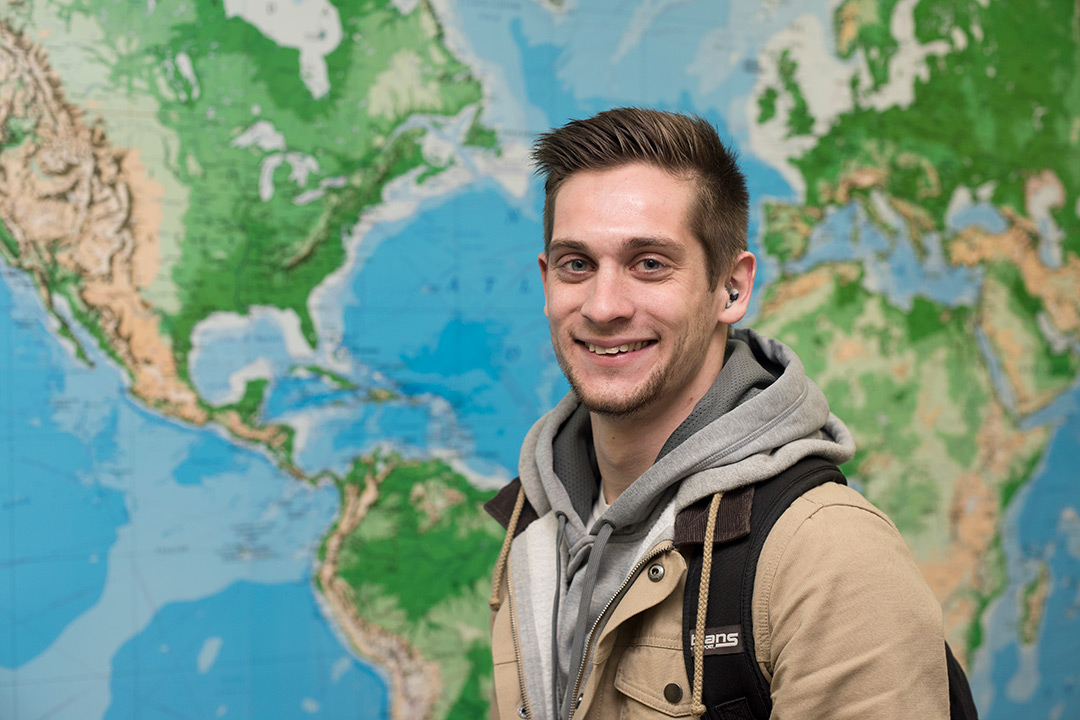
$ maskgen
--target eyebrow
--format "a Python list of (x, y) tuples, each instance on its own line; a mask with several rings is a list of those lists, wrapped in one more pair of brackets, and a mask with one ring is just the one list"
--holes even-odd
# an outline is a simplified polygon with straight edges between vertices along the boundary
[(579, 241), (566, 239), (559, 239), (557, 240), (552, 240), (549, 245), (547, 251), (549, 255), (557, 251), (566, 251), (583, 252), (587, 251), (587, 247), (585, 243)]
[[(624, 242), (625, 249), (635, 250), (649, 248), (661, 248), (674, 249), (682, 247), (682, 243), (663, 236), (657, 237), (633, 237)], [(589, 248), (587, 244), (581, 241), (570, 239), (557, 239), (550, 242), (548, 250), (549, 254), (557, 251), (588, 252)]]
[(660, 248), (679, 248), (684, 245), (670, 238), (662, 236), (656, 237), (637, 237), (629, 239), (626, 244), (627, 247), (633, 249), (641, 249), (653, 247)]

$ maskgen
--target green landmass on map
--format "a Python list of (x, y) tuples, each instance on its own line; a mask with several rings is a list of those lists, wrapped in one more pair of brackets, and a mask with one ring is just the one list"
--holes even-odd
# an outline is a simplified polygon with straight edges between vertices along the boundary
[[(789, 98), (792, 104), (788, 117), (788, 136), (801, 135), (808, 135), (813, 131), (814, 119), (810, 114), (807, 102), (796, 80), (795, 75), (799, 65), (788, 50), (781, 52), (779, 60), (779, 74), (783, 90)], [(761, 106), (761, 116), (766, 117), (770, 115), (769, 104)]]
[(305, 365), (293, 369), (292, 372), (305, 371), (321, 377), (334, 387), (338, 389), (349, 390), (354, 390), (358, 388), (358, 385), (340, 374), (324, 368), (314, 365)]
[[(769, 335), (783, 338), (802, 358), (808, 374), (822, 387), (833, 411), (853, 430), (858, 451), (843, 470), (867, 497), (890, 516), (916, 554), (944, 606), (966, 606), (968, 620), (978, 620), (987, 606), (1005, 588), (1004, 557), (994, 560), (999, 519), (1004, 509), (1003, 499), (1015, 492), (1017, 478), (1027, 478), (1046, 445), (1043, 433), (1021, 431), (996, 402), (989, 373), (972, 338), (974, 312), (967, 308), (949, 308), (918, 297), (910, 311), (890, 305), (882, 296), (864, 289), (862, 269), (858, 263), (819, 267), (795, 280), (775, 282), (764, 294), (762, 317), (754, 326)], [(954, 627), (954, 636), (969, 657), (981, 641), (981, 632)], [(959, 521), (970, 525), (961, 534), (970, 542), (956, 549), (958, 502), (969, 514)], [(981, 566), (971, 567), (965, 561), (978, 557)]]
[(490, 574), (503, 540), (503, 530), (480, 507), (494, 494), (477, 489), (442, 461), (408, 461), (395, 457), (357, 460), (339, 486), (364, 483), (376, 462), (392, 468), (378, 484), (378, 497), (356, 528), (343, 540), (335, 574), (351, 586), (356, 610), (362, 618), (407, 641), (408, 645), (439, 666), (440, 695), (433, 712), (433, 717), (470, 719), (485, 716), (491, 681), (488, 597), (490, 593)]
[[(406, 127), (411, 117), (450, 118), (477, 105), (482, 96), (481, 85), (445, 47), (441, 28), (426, 1), (404, 16), (389, 2), (335, 2), (346, 39), (326, 57), (330, 82), (329, 93), (316, 99), (301, 80), (299, 51), (278, 45), (241, 17), (227, 18), (221, 3), (203, 0), (156, 8), (154, 13), (119, 13), (111, 0), (84, 0), (56, 7), (62, 17), (87, 16), (100, 24), (111, 59), (110, 78), (117, 86), (153, 95), (159, 106), (158, 121), (178, 137), (170, 170), (190, 189), (188, 208), (183, 218), (183, 240), (152, 293), (176, 298), (175, 308), (160, 308), (180, 371), (186, 377), (193, 328), (214, 312), (244, 313), (255, 304), (294, 310), (309, 344), (319, 342), (306, 304), (311, 291), (346, 260), (341, 235), (355, 224), (363, 211), (381, 202), (383, 188), (391, 181), (414, 172), (419, 182), (447, 168), (445, 161), (428, 161), (421, 147), (424, 126)], [(260, 197), (260, 170), (271, 152), (254, 143), (240, 148), (236, 138), (260, 121), (280, 135), (290, 156), (314, 161), (305, 182), (291, 180), (292, 160), (284, 160), (272, 173), (272, 197)], [(474, 117), (463, 143), (491, 148), (495, 137)], [(297, 202), (302, 192), (318, 189), (323, 180), (333, 180), (317, 198)], [(180, 57), (190, 64), (191, 73), (180, 72)]]
[[(1025, 385), (1030, 386), (1036, 393), (1054, 397), (1069, 387), (1075, 379), (1080, 368), (1080, 356), (1070, 348), (1055, 349), (1050, 339), (1040, 331), (1038, 323), (1031, 322), (1045, 311), (1045, 303), (1026, 289), (1019, 271), (1014, 265), (1003, 263), (988, 264), (984, 305), (989, 305), (984, 312), (992, 317), (987, 317), (987, 322), (1010, 323), (1013, 334), (1018, 338), (1014, 343), (1025, 350), (1024, 365)], [(991, 304), (994, 293), (1000, 298), (1000, 304)], [(999, 353), (1007, 353), (1009, 348), (1001, 347)]]
[[(919, 43), (945, 43), (952, 49), (927, 56), (925, 74), (915, 80), (914, 101), (881, 110), (862, 105), (871, 94), (887, 88), (900, 45), (889, 31), (895, 1), (848, 0), (835, 9), (833, 30), (839, 57), (867, 62), (869, 83), (853, 75), (854, 107), (839, 113), (811, 147), (789, 159), (805, 180), (806, 196), (802, 208), (776, 203), (765, 205), (764, 248), (782, 262), (801, 257), (814, 222), (829, 208), (855, 201), (875, 223), (895, 237), (901, 230), (880, 215), (875, 193), (903, 220), (917, 252), (930, 234), (939, 234), (949, 261), (986, 270), (975, 306), (947, 307), (916, 295), (911, 308), (897, 308), (866, 288), (861, 264), (824, 265), (801, 276), (782, 278), (767, 289), (757, 327), (791, 344), (856, 436), (857, 456), (844, 468), (872, 501), (888, 513), (908, 540), (945, 609), (947, 629), (968, 658), (983, 641), (982, 615), (1005, 586), (1005, 563), (998, 532), (1007, 504), (1030, 478), (1047, 444), (1045, 431), (1020, 429), (1018, 416), (1043, 406), (1074, 383), (1080, 370), (1076, 328), (1069, 325), (1076, 304), (1072, 270), (1080, 247), (1080, 228), (1075, 211), (1080, 193), (1080, 75), (1063, 69), (1080, 67), (1072, 4), (1043, 1), (1026, 7), (960, 2), (919, 3), (915, 9), (915, 34)], [(761, 88), (757, 97), (759, 123), (777, 122), (779, 102), (787, 103), (787, 136), (809, 133), (804, 93), (798, 84), (796, 62), (785, 48), (777, 53), (777, 83)], [(1000, 239), (973, 231), (957, 237), (948, 230), (946, 212), (955, 192), (981, 190), (1012, 225)], [(1062, 266), (1046, 267), (1038, 254), (1039, 233), (1026, 199), (1033, 181), (1063, 192), (1050, 214), (1061, 234)], [(1031, 45), (1040, 46), (1040, 69), (1025, 65)]]
[[(807, 205), (826, 205), (840, 181), (858, 167), (885, 169), (884, 191), (925, 211), (939, 230), (945, 229), (945, 212), (955, 189), (993, 183), (992, 203), (1023, 214), (1026, 206), (1023, 182), (1036, 170), (1050, 169), (1063, 183), (1067, 200), (1054, 213), (1054, 220), (1064, 233), (1067, 252), (1080, 253), (1080, 222), (1074, 208), (1080, 192), (1080, 163), (1075, 162), (1080, 126), (1080, 75), (1065, 69), (1080, 66), (1080, 48), (1075, 39), (1075, 7), (1055, 0), (1037, 0), (1021, 9), (1006, 4), (955, 2), (918, 3), (915, 7), (915, 34), (921, 45), (941, 41), (952, 45), (957, 31), (965, 38), (965, 46), (926, 59), (927, 81), (916, 80), (915, 99), (910, 105), (879, 110), (860, 106), (841, 114), (810, 151), (793, 160), (806, 179)], [(876, 23), (860, 31), (856, 46), (881, 58), (896, 52), (892, 36), (875, 30)], [(1038, 68), (1028, 64), (1032, 46), (1040, 47)], [(871, 92), (882, 84), (876, 77), (873, 87), (859, 87), (859, 93)], [(892, 2), (878, 6), (882, 18)]]
[(235, 403), (219, 406), (217, 410), (235, 410), (247, 424), (255, 424), (264, 400), (269, 381), (265, 379), (259, 378), (247, 382), (241, 399)]
[(1049, 568), (1043, 561), (1039, 566), (1036, 576), (1020, 589), (1020, 615), (1018, 631), (1022, 644), (1029, 646), (1037, 641), (1043, 613), (1051, 582)]
[(768, 254), (784, 263), (800, 259), (805, 253), (809, 244), (809, 235), (822, 218), (822, 213), (815, 208), (772, 201), (764, 201), (763, 206), (764, 216), (762, 244)]
[[(95, 274), (82, 272), (88, 258), (77, 255), (80, 247), (100, 247), (112, 253), (136, 237), (121, 223), (89, 237), (41, 237), (20, 227), (22, 244), (5, 224), (0, 247), (6, 261), (28, 272), (41, 287), (46, 304), (64, 297), (76, 322), (133, 378), (133, 391), (149, 405), (195, 422), (216, 421), (240, 440), (261, 444), (282, 467), (304, 480), (292, 457), (296, 429), (286, 425), (262, 426), (261, 412), (272, 383), (266, 379), (249, 380), (239, 400), (214, 407), (190, 391), (188, 359), (195, 325), (217, 312), (244, 314), (255, 304), (294, 311), (308, 344), (319, 343), (308, 306), (312, 290), (347, 260), (343, 238), (366, 211), (381, 203), (388, 183), (423, 184), (456, 164), (453, 152), (429, 157), (428, 138), (432, 131), (450, 138), (441, 142), (494, 151), (498, 137), (478, 120), (482, 86), (450, 52), (431, 6), (423, 0), (403, 15), (392, 2), (335, 3), (346, 39), (326, 56), (328, 92), (316, 98), (301, 76), (300, 51), (279, 45), (242, 17), (227, 17), (221, 3), (206, 0), (122, 13), (114, 1), (43, 2), (21, 11), (101, 35), (88, 64), (70, 65), (68, 48), (57, 48), (80, 89), (77, 99), (92, 103), (104, 77), (115, 105), (153, 107), (147, 136), (162, 143), (161, 159), (138, 160), (142, 147), (123, 148), (124, 124), (116, 106), (94, 106), (108, 119), (101, 123), (66, 98), (62, 76), (50, 69), (48, 53), (7, 25), (0, 26), (4, 48), (25, 59), (15, 82), (34, 81), (31, 92), (9, 94), (0, 142), (8, 167), (31, 166), (57, 147), (74, 146), (121, 200), (132, 199), (133, 215), (153, 203), (154, 182), (169, 183), (177, 227), (151, 238), (161, 249), (148, 257), (162, 264), (151, 287), (137, 287), (126, 279), (140, 271), (130, 252), (116, 254)], [(398, 655), (378, 656), (400, 682), (389, 689), (396, 703), (414, 687), (438, 687), (437, 716), (477, 717), (490, 693), (486, 598), (490, 569), (502, 535), (479, 507), (485, 496), (442, 462), (414, 463), (395, 458), (375, 503), (348, 535), (337, 566), (362, 621), (373, 619), (404, 642), (403, 657), (417, 654), (436, 666), (395, 665)], [(51, 169), (31, 200), (47, 210), (54, 201), (47, 183), (78, 183)], [(320, 366), (305, 367), (339, 390), (358, 390), (352, 381)], [(358, 459), (340, 488), (366, 480), (370, 467)], [(351, 639), (365, 630), (346, 612), (334, 617)], [(54, 312), (59, 330), (86, 357), (63, 312)], [(384, 402), (400, 397), (393, 389), (369, 388), (365, 401)], [(388, 521), (397, 528), (392, 538), (378, 538), (378, 529)], [(127, 327), (129, 311), (143, 324)], [(332, 473), (316, 469), (314, 478), (326, 480)], [(181, 405), (170, 405), (182, 387)], [(326, 537), (341, 529), (342, 516)]]
[(833, 30), (837, 45), (837, 55), (844, 59), (851, 59), (857, 51), (862, 51), (872, 80), (870, 89), (877, 90), (887, 83), (889, 76), (889, 64), (899, 47), (891, 31), (891, 18), (899, 0), (846, 0), (833, 11)]
[[(848, 467), (856, 475), (867, 478), (866, 495), (892, 518), (905, 536), (924, 537), (948, 507), (942, 499), (961, 470), (974, 464), (978, 448), (976, 437), (991, 398), (990, 379), (981, 365), (975, 345), (967, 342), (972, 312), (963, 308), (949, 309), (920, 298), (908, 313), (863, 288), (859, 265), (821, 266), (801, 278), (806, 291), (782, 297), (790, 289), (780, 282), (765, 291), (763, 318), (754, 325), (770, 336), (782, 337), (802, 358), (807, 373), (822, 387), (834, 412), (844, 419), (856, 435), (857, 454)], [(930, 544), (939, 547), (949, 540), (937, 531)], [(869, 460), (874, 468), (865, 474), (861, 469)]]

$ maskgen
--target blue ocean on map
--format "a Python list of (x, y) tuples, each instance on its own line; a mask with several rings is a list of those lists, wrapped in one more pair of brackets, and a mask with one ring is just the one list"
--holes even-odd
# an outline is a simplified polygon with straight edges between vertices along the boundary
[[(330, 487), (315, 489), (297, 482), (256, 451), (241, 450), (218, 431), (187, 426), (154, 414), (129, 396), (118, 369), (80, 332), (76, 332), (93, 366), (76, 358), (69, 342), (61, 341), (24, 274), (4, 268), (0, 277), (0, 343), (13, 351), (0, 356), (0, 399), (8, 425), (0, 481), (0, 563), (0, 716), (67, 718), (74, 720), (104, 713), (111, 700), (97, 669), (113, 667), (110, 717), (177, 717), (172, 709), (190, 707), (190, 688), (200, 684), (199, 702), (216, 703), (206, 717), (216, 717), (218, 707), (234, 707), (227, 716), (266, 716), (260, 709), (293, 704), (297, 715), (368, 718), (386, 714), (385, 679), (351, 655), (316, 602), (310, 578), (316, 548), (337, 510), (337, 493)], [(190, 662), (179, 660), (201, 627), (209, 641)], [(13, 687), (48, 683), (49, 693), (15, 693)], [(298, 634), (260, 635), (265, 627), (292, 627)], [(366, 698), (361, 710), (347, 707), (359, 697)], [(152, 702), (140, 693), (153, 689)]]
[(104, 720), (191, 718), (326, 718), (332, 720), (363, 720), (388, 717), (388, 699), (384, 678), (348, 654), (340, 638), (332, 633), (318, 606), (308, 581), (270, 585), (239, 582), (213, 597), (191, 602), (171, 604), (161, 609), (147, 628), (118, 651), (112, 663), (112, 703)]
[[(1033, 707), (1049, 709), (1051, 718), (1080, 718), (1080, 696), (1074, 691), (1080, 684), (1080, 665), (1076, 661), (1075, 639), (1080, 631), (1080, 519), (1075, 505), (1076, 489), (1075, 453), (1080, 444), (1080, 388), (1075, 387), (1038, 414), (1037, 421), (1057, 426), (1046, 454), (1032, 481), (1018, 494), (1006, 516), (1002, 531), (1008, 567), (1009, 584), (990, 612), (987, 624), (991, 629), (983, 655), (978, 658), (978, 672), (972, 679), (974, 693), (988, 720), (1029, 717)], [(1022, 586), (1036, 577), (1036, 564), (1041, 561), (1048, 566), (1051, 585), (1034, 647), (1026, 647), (1017, 642)]]
[[(344, 346), (362, 362), (383, 372), (408, 396), (429, 396), (444, 401), (458, 424), (469, 433), (468, 455), (515, 468), (517, 447), (532, 421), (555, 402), (566, 386), (552, 381), (538, 387), (538, 379), (551, 374), (552, 358), (543, 308), (543, 295), (535, 258), (542, 244), (538, 231), (538, 212), (525, 217), (493, 187), (461, 194), (403, 222), (377, 226), (365, 240), (378, 245), (352, 283), (352, 297), (346, 303)], [(360, 442), (366, 418), (360, 415), (346, 432)], [(489, 247), (491, 236), (499, 239), (499, 249)], [(393, 437), (380, 423), (382, 437)]]
[(950, 229), (958, 231), (974, 226), (978, 226), (990, 233), (1003, 233), (1008, 227), (1008, 222), (993, 205), (986, 203), (974, 203), (964, 207), (947, 219)]
[(232, 373), (256, 362), (264, 364), (267, 378), (287, 375), (294, 363), (286, 349), (286, 342), (275, 319), (283, 313), (275, 311), (269, 312), (264, 309), (250, 322), (204, 331), (200, 334), (197, 349), (192, 360), (192, 372), (193, 380), (201, 395), (213, 404), (224, 403), (229, 399), (231, 390), (229, 380)]
[[(947, 306), (972, 305), (976, 302), (982, 274), (980, 270), (951, 265), (945, 261), (939, 237), (933, 234), (923, 235), (919, 249), (914, 246), (905, 223), (898, 218), (892, 218), (893, 226), (883, 227), (871, 221), (855, 202), (829, 212), (810, 236), (806, 255), (784, 267), (799, 274), (825, 263), (858, 261), (866, 275), (864, 282), (870, 290), (885, 295), (894, 306), (910, 311), (914, 297), (921, 296)], [(992, 217), (983, 212), (957, 216), (958, 229), (980, 221), (989, 222)]]
[[(0, 667), (16, 668), (44, 651), (73, 619), (88, 609), (102, 596), (108, 570), (108, 551), (116, 541), (118, 529), (130, 520), (123, 493), (101, 482), (99, 462), (107, 466), (115, 455), (116, 445), (109, 439), (116, 428), (103, 411), (110, 404), (108, 387), (99, 390), (94, 371), (78, 365), (40, 323), (41, 314), (26, 276), (5, 267), (0, 270), (0, 345), (12, 351), (0, 355), (0, 403), (5, 409), (5, 445), (0, 476), (0, 568), (5, 568), (8, 578), (0, 587)], [(103, 430), (104, 440), (96, 448), (83, 443), (87, 434)], [(17, 303), (8, 284), (22, 289)]]
[[(543, 294), (535, 259), (542, 246), (542, 189), (534, 182), (525, 201), (509, 197), (491, 181), (481, 181), (459, 195), (432, 203), (405, 220), (378, 225), (362, 241), (375, 247), (353, 279), (351, 297), (342, 299), (346, 312), (343, 346), (368, 367), (380, 369), (406, 395), (434, 398), (445, 402), (455, 425), (426, 424), (451, 436), (417, 438), (414, 419), (422, 410), (413, 407), (398, 425), (404, 435), (395, 434), (385, 415), (394, 418), (388, 409), (356, 408), (350, 424), (343, 418), (333, 422), (332, 440), (313, 438), (298, 457), (302, 467), (311, 466), (304, 458), (319, 458), (337, 468), (344, 458), (368, 448), (376, 437), (407, 447), (446, 447), (460, 451), (477, 470), (501, 469), (514, 474), (520, 442), (535, 419), (553, 405), (566, 389), (551, 352), (546, 320), (542, 314)], [(517, 22), (511, 24), (512, 43), (491, 51), (520, 53), (523, 85), (519, 89), (533, 101), (532, 108), (544, 107), (548, 113), (537, 125), (543, 128), (600, 110), (537, 70), (561, 63), (564, 47), (528, 40)], [(754, 197), (788, 197), (792, 192), (777, 172), (751, 156), (744, 159)], [(724, 130), (724, 123), (717, 114), (703, 111), (703, 115)], [(283, 413), (276, 390), (271, 405), (278, 416)], [(752, 218), (751, 235), (756, 235), (759, 218)], [(685, 93), (670, 102), (688, 101)]]
[[(272, 380), (261, 418), (285, 423), (305, 415), (313, 430), (301, 435), (294, 461), (307, 472), (345, 472), (354, 458), (387, 444), (409, 456), (448, 450), (481, 474), (510, 477), (516, 472), (519, 443), (536, 418), (555, 404), (567, 388), (551, 353), (536, 255), (542, 248), (542, 189), (535, 181), (524, 198), (511, 197), (494, 180), (482, 179), (459, 192), (429, 200), (406, 219), (378, 224), (361, 239), (360, 260), (346, 296), (334, 299), (345, 311), (342, 346), (357, 363), (348, 379), (358, 387), (346, 390), (291, 372), (285, 339), (275, 324), (259, 317), (241, 330), (226, 327), (203, 334), (192, 373), (201, 394), (219, 403), (228, 395), (231, 375), (257, 360)], [(571, 68), (595, 63), (596, 45), (562, 35), (539, 8), (524, 10), (525, 20), (512, 20), (495, 32), (489, 31), (490, 15), (462, 7), (462, 25), (470, 37), (483, 39), (473, 49), (506, 72), (515, 92), (523, 95), (530, 125), (543, 129), (602, 109), (616, 86), (629, 100), (640, 94), (641, 73), (633, 64), (607, 65), (610, 77), (577, 75)], [(729, 137), (735, 136), (709, 97), (689, 83), (671, 84), (658, 106), (702, 107), (701, 114)], [(791, 198), (793, 192), (777, 171), (748, 153), (742, 158), (753, 198)], [(650, 72), (675, 77), (691, 58), (691, 42), (681, 52), (661, 54)], [(752, 73), (734, 72), (725, 92), (749, 92), (754, 80)], [(397, 397), (369, 403), (366, 393), (374, 388), (391, 390)], [(694, 25), (679, 11), (663, 21), (673, 28)], [(767, 283), (776, 270), (763, 262), (758, 283)], [(751, 217), (750, 237), (757, 237), (760, 212)]]

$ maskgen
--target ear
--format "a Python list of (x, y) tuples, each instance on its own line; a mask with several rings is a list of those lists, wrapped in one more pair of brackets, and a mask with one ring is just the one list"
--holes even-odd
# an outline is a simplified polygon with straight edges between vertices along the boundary
[(548, 296), (547, 279), (547, 273), (548, 265), (546, 253), (541, 252), (538, 257), (538, 263), (540, 271), (545, 300), (544, 305), (544, 313), (545, 317), (548, 317), (548, 309), (547, 300)]
[(727, 325), (731, 325), (742, 319), (747, 311), (753, 288), (756, 271), (756, 258), (750, 251), (743, 251), (736, 258), (727, 276), (723, 278), (717, 290), (720, 296), (718, 321)]

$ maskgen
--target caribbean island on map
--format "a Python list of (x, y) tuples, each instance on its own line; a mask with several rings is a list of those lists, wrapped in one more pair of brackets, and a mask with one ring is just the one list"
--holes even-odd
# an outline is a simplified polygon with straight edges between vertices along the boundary
[(11, 718), (473, 718), (485, 716), (491, 685), (487, 592), (502, 533), (480, 505), (516, 473), (518, 446), (530, 424), (566, 391), (550, 347), (535, 256), (541, 247), (542, 192), (527, 163), (535, 134), (617, 104), (697, 112), (738, 148), (754, 197), (750, 242), (761, 263), (749, 324), (794, 346), (861, 448), (844, 469), (853, 484), (896, 521), (943, 605), (949, 641), (967, 667), (983, 718), (1080, 718), (1080, 481), (1080, 5), (1069, 1), (933, 0), (265, 0), (9, 0), (0, 9), (0, 717)]

